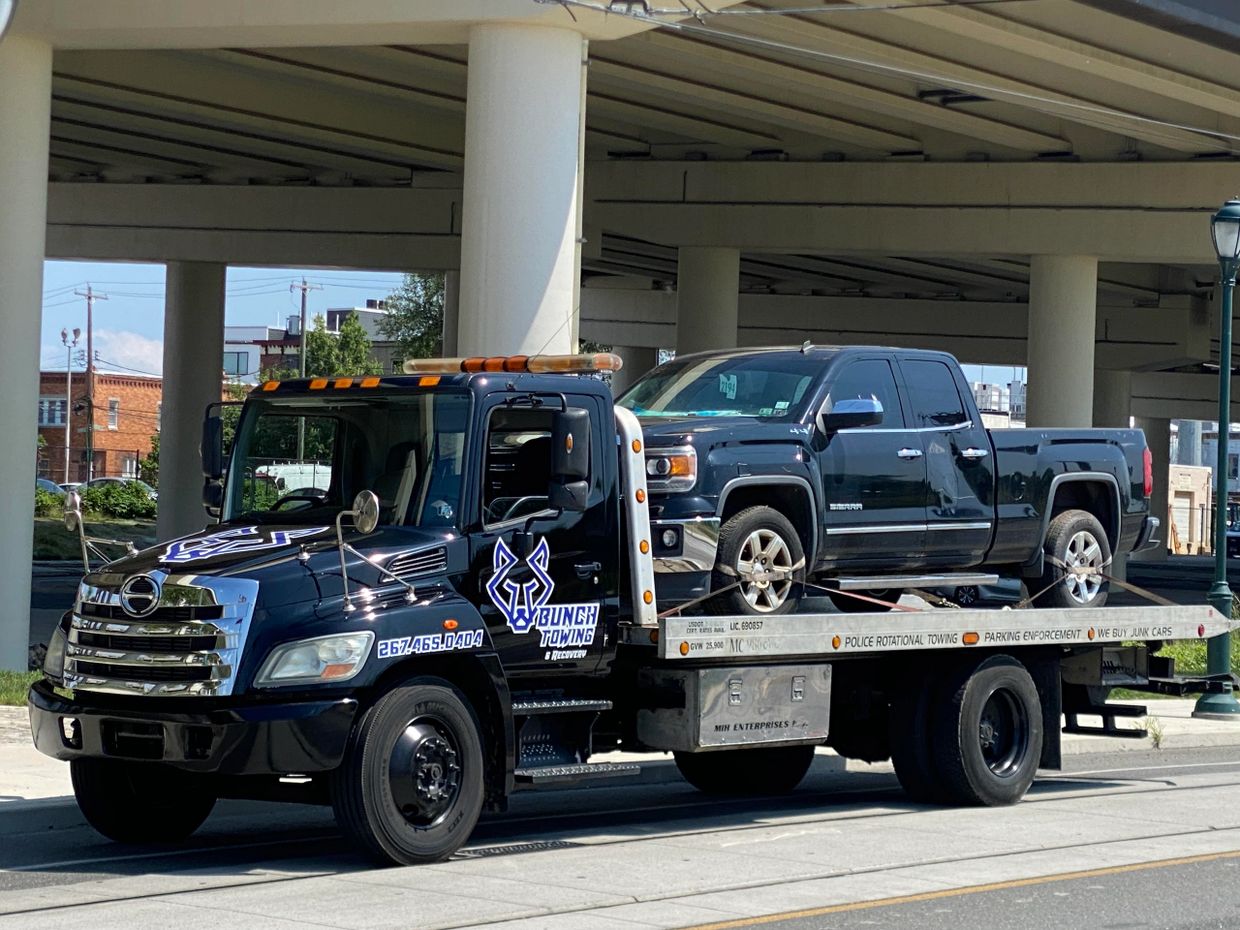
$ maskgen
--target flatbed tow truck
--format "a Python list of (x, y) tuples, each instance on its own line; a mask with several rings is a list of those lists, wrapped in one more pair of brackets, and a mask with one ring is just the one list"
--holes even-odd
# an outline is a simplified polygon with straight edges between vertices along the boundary
[[(607, 750), (671, 751), (684, 778), (705, 792), (765, 795), (794, 789), (824, 743), (846, 757), (891, 762), (911, 798), (936, 804), (997, 805), (1018, 802), (1040, 768), (1060, 766), (1060, 731), (1139, 736), (1115, 722), (1142, 709), (1105, 703), (1112, 686), (1158, 692), (1231, 691), (1232, 678), (1177, 678), (1171, 661), (1153, 655), (1164, 641), (1215, 637), (1234, 625), (1207, 605), (700, 616), (692, 602), (658, 610), (646, 481), (651, 472), (640, 424), (591, 373), (618, 367), (619, 359), (606, 355), (422, 360), (406, 364), (406, 376), (266, 382), (247, 397), (226, 465), (220, 412), (209, 408), (203, 439), (204, 502), (217, 524), (87, 571), (73, 608), (61, 621), (28, 701), (35, 745), (70, 764), (77, 801), (91, 825), (118, 842), (171, 842), (192, 834), (221, 796), (331, 803), (341, 827), (363, 852), (383, 863), (442, 861), (466, 842), (483, 809), (501, 810), (514, 790), (624, 777), (637, 766), (589, 761)], [(255, 475), (265, 462), (300, 458), (331, 463), (329, 488), (304, 488), (278, 499)], [(757, 559), (738, 583), (777, 583), (798, 566), (772, 570)], [(65, 520), (81, 535), (84, 559), (91, 543), (72, 497)]]

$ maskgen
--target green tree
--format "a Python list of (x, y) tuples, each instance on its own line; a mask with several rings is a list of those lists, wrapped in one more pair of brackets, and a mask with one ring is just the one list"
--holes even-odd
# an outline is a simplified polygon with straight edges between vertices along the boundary
[(356, 313), (351, 313), (341, 325), (338, 335), (327, 331), (324, 317), (318, 314), (314, 319), (312, 328), (306, 332), (306, 372), (308, 377), (358, 376), (382, 374), (382, 366), (371, 357), (371, 343)]
[(407, 358), (419, 358), (436, 357), (442, 354), (443, 311), (444, 299), (444, 276), (440, 274), (405, 274), (401, 287), (387, 297), (385, 303), (388, 313), (379, 321), (379, 330), (385, 339), (395, 343), (394, 358), (402, 361)]
[(151, 449), (139, 463), (139, 478), (157, 489), (159, 481), (160, 432), (154, 432), (151, 437)]

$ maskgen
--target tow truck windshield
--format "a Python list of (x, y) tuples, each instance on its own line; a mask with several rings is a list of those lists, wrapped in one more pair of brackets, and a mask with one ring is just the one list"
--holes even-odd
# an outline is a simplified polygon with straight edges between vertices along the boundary
[(822, 359), (790, 354), (784, 355), (755, 354), (727, 356), (693, 357), (664, 364), (643, 379), (619, 401), (619, 405), (642, 417), (723, 416), (788, 417), (798, 413), (803, 397), (822, 368)]
[(372, 490), (380, 498), (381, 522), (390, 525), (455, 526), (460, 503), (466, 427), (469, 420), (470, 397), (463, 391), (438, 391), (404, 395), (295, 395), (253, 399), (245, 406), (231, 451), (224, 520), (288, 524), (328, 522), (362, 490)]

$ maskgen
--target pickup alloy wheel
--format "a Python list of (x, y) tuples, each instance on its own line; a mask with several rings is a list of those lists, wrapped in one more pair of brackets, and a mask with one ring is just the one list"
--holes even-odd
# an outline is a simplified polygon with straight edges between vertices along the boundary
[(1044, 549), (1046, 560), (1041, 588), (1051, 587), (1039, 600), (1043, 606), (1064, 607), (1101, 607), (1107, 599), (1107, 583), (1103, 575), (1110, 572), (1111, 552), (1105, 531), (1094, 516), (1082, 510), (1069, 510), (1055, 516), (1048, 528)]
[(764, 505), (744, 509), (728, 519), (721, 529), (716, 567), (712, 581), (712, 590), (732, 587), (705, 603), (715, 613), (782, 614), (795, 609), (804, 575), (804, 554), (794, 526), (779, 512)]

